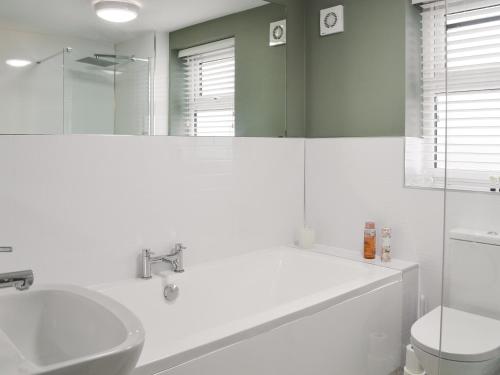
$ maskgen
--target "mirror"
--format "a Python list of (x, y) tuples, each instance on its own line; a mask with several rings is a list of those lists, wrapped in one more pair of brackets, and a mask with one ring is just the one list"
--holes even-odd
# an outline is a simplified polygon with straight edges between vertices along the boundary
[(215, 0), (208, 3), (200, 0), (186, 0), (175, 2), (159, 0), (1, 0), (0, 9), (0, 111), (4, 116), (0, 124), (0, 134), (106, 134), (129, 135), (224, 136), (285, 136), (287, 128), (286, 26), (287, 10), (285, 6), (260, 0)]
[(170, 135), (283, 136), (286, 126), (286, 55), (285, 44), (270, 41), (270, 24), (279, 21), (273, 26), (274, 38), (278, 40), (285, 31), (286, 24), (278, 22), (286, 18), (285, 9), (282, 5), (269, 4), (192, 26), (170, 33)]

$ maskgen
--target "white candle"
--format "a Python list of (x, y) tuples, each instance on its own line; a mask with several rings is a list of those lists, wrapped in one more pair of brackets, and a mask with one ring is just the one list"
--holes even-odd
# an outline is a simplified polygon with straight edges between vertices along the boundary
[(314, 247), (315, 239), (315, 233), (314, 229), (307, 227), (303, 227), (305, 228), (300, 228), (298, 235), (298, 246), (303, 249), (310, 249)]

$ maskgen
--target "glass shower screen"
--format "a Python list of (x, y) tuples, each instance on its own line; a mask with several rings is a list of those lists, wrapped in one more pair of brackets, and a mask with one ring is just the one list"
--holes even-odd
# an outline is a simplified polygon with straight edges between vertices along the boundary
[(446, 69), (443, 84), (444, 92), (435, 96), (437, 112), (440, 119), (436, 126), (436, 154), (445, 169), (445, 209), (442, 307), (439, 311), (440, 324), (435, 326), (440, 329), (438, 372), (440, 375), (483, 374), (500, 374), (500, 214), (500, 112), (500, 0), (447, 0), (436, 6), (436, 25), (441, 24), (442, 51)]

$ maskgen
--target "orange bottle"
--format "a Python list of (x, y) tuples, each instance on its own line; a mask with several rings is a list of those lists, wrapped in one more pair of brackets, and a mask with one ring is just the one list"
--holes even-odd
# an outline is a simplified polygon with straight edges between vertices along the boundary
[(364, 236), (364, 259), (375, 259), (376, 255), (376, 231), (375, 224), (372, 220), (365, 223)]

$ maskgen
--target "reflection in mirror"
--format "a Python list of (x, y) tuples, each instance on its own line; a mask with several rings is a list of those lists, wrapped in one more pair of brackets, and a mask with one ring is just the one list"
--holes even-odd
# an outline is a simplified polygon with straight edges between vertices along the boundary
[(285, 7), (274, 4), (267, 4), (259, 7), (195, 25), (170, 33), (170, 135), (210, 136), (284, 136), (286, 129), (286, 53), (285, 44), (278, 42), (285, 37), (284, 30), (286, 23), (270, 29), (271, 23), (286, 19)]
[(173, 3), (160, 0), (115, 0), (111, 1), (95, 0), (1, 0), (0, 9), (0, 111), (4, 116), (0, 126), (0, 134), (92, 134), (226, 136), (286, 136), (286, 44), (270, 46), (270, 23), (286, 19), (286, 7), (259, 0), (214, 0), (209, 4), (196, 0), (189, 0)]
[(73, 134), (83, 134), (87, 133), (96, 134), (151, 134), (153, 123), (151, 100), (153, 93), (152, 71), (154, 56), (154, 33), (143, 37), (115, 44), (107, 53), (99, 53), (94, 50), (74, 49), (64, 54), (64, 133)]

